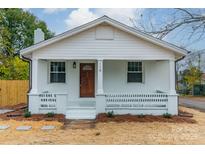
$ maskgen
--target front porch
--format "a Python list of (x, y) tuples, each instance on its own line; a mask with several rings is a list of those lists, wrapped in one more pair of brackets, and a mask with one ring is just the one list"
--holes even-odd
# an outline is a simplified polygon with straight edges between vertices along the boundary
[[(174, 60), (116, 60), (105, 60), (101, 59), (93, 60), (53, 60), (38, 59), (33, 61), (32, 70), (37, 72), (32, 74), (32, 89), (29, 95), (29, 109), (33, 114), (38, 113), (45, 113), (52, 112), (65, 114), (66, 118), (75, 119), (94, 119), (97, 114), (110, 111), (114, 111), (114, 114), (147, 114), (160, 115), (165, 113), (178, 114), (178, 104), (177, 96), (175, 92), (175, 68)], [(61, 77), (59, 81), (65, 81), (60, 83), (55, 82), (51, 84), (51, 77), (53, 72), (51, 72), (51, 62), (65, 62), (65, 71), (59, 73), (65, 73), (65, 79)], [(134, 80), (132, 73), (135, 71), (129, 71), (128, 64), (130, 62), (141, 62), (141, 65), (136, 66), (141, 68), (137, 75), (138, 80)], [(81, 64), (84, 64), (86, 73), (82, 76)], [(92, 70), (86, 64), (92, 64), (94, 65), (92, 73), (87, 73)], [(130, 81), (132, 82), (127, 81), (130, 76)], [(81, 89), (83, 85), (85, 89)], [(55, 76), (52, 80), (55, 81)]]

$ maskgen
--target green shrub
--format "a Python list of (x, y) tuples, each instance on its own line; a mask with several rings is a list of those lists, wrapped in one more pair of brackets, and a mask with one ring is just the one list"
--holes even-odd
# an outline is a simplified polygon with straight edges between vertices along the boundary
[(26, 118), (31, 117), (31, 112), (27, 111), (25, 111), (24, 116)]
[(54, 115), (54, 112), (48, 112), (47, 115), (47, 117), (54, 117), (55, 113)]
[(141, 114), (137, 116), (140, 118), (144, 118), (146, 116), (142, 114)]
[(171, 114), (167, 113), (163, 114), (163, 117), (166, 118), (171, 118), (173, 116)]
[(113, 111), (109, 111), (108, 113), (107, 111), (107, 117), (111, 118), (112, 117), (114, 116), (114, 112)]

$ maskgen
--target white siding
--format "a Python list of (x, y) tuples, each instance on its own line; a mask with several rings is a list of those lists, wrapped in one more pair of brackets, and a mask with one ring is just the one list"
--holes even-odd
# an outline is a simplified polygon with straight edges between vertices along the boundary
[(113, 28), (114, 34), (114, 39), (106, 40), (100, 40), (96, 39), (96, 27), (95, 27), (88, 30), (55, 43), (46, 47), (44, 47), (33, 53), (33, 57), (36, 57), (44, 59), (94, 59), (98, 58), (111, 59), (174, 59), (174, 53), (166, 49), (153, 44), (149, 42), (143, 40), (125, 32), (115, 28)]
[[(60, 93), (65, 93), (69, 92), (67, 90), (68, 85), (67, 83), (68, 77), (68, 73), (66, 73), (66, 83), (50, 83), (49, 76), (49, 70), (48, 65), (49, 67), (49, 61), (47, 61), (39, 60), (38, 77), (38, 88), (40, 92), (46, 91)], [(66, 68), (67, 70), (67, 67)]]
[[(144, 93), (148, 92), (149, 93), (157, 91), (155, 90), (169, 91), (169, 65), (168, 61), (143, 61), (145, 74), (144, 80), (145, 79), (144, 83), (127, 83), (127, 61), (118, 61), (120, 60), (115, 61), (105, 60), (104, 63), (104, 68), (103, 72), (104, 78), (103, 85), (104, 83), (104, 92), (107, 93)], [(79, 85), (79, 62), (92, 62), (97, 63), (94, 61), (76, 61), (77, 66), (75, 70), (72, 67), (73, 61), (66, 61), (66, 83), (49, 83), (48, 66), (49, 61), (39, 60), (38, 85), (38, 92), (40, 93), (46, 91), (57, 93), (68, 93), (68, 101), (91, 100), (95, 100), (93, 99), (79, 98), (79, 90), (80, 92)], [(97, 89), (97, 65), (95, 65), (95, 92)]]
[(156, 90), (159, 90), (167, 92), (169, 91), (169, 65), (168, 61), (143, 61), (144, 69), (144, 82), (142, 83), (128, 83), (127, 80), (127, 61), (105, 61), (104, 64), (104, 92), (107, 93), (149, 93), (156, 92)]
[(114, 31), (112, 27), (110, 26), (98, 26), (97, 28), (96, 26), (96, 30), (95, 34), (96, 32), (95, 36), (96, 34), (96, 39), (108, 40), (113, 39), (114, 39)]
[[(73, 69), (73, 61), (66, 61), (66, 83), (49, 83), (49, 65), (50, 61), (47, 61), (39, 60), (39, 67), (38, 88), (38, 92), (42, 92), (46, 91), (56, 93), (67, 93), (69, 101), (77, 101), (80, 99), (79, 96), (80, 95), (79, 92), (80, 91), (79, 86), (80, 88), (79, 82), (80, 78), (79, 73), (80, 75), (79, 65), (79, 61), (75, 61), (76, 62), (77, 66), (76, 69)], [(85, 62), (90, 63), (95, 63), (95, 61), (81, 61), (81, 63)], [(95, 76), (97, 76), (97, 71), (95, 70)], [(95, 66), (95, 68), (96, 70), (97, 66)], [(85, 98), (84, 100), (89, 100)], [(96, 86), (96, 82), (95, 80), (95, 84)], [(93, 99), (88, 99), (91, 100)], [(83, 100), (82, 98), (81, 100)]]

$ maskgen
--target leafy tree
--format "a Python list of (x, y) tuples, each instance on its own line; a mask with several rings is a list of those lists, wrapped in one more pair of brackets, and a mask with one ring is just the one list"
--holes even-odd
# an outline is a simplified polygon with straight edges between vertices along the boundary
[(0, 67), (0, 79), (12, 80), (13, 79), (20, 80), (24, 80), (28, 79), (29, 75), (29, 67), (28, 63), (23, 61), (17, 56), (13, 57), (8, 57), (4, 59), (1, 60)]
[(201, 77), (203, 73), (198, 67), (191, 65), (190, 64), (189, 68), (183, 71), (183, 79), (182, 77), (183, 83), (184, 81), (187, 86), (188, 90), (191, 90), (193, 86), (193, 85), (198, 84), (200, 84), (201, 80)]
[(18, 55), (19, 57), (19, 50), (20, 50), (29, 46), (33, 45), (34, 30), (38, 28), (41, 28), (45, 34), (45, 39), (48, 39), (55, 35), (50, 30), (49, 31), (45, 22), (40, 20), (32, 14), (30, 12), (22, 10), (23, 9), (0, 9), (0, 79), (28, 79), (28, 63), (25, 62), (17, 57)]

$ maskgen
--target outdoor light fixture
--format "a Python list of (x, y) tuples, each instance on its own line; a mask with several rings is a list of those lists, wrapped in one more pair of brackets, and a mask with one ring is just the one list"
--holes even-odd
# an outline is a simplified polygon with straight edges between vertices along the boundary
[(76, 62), (73, 62), (73, 68), (76, 69)]

